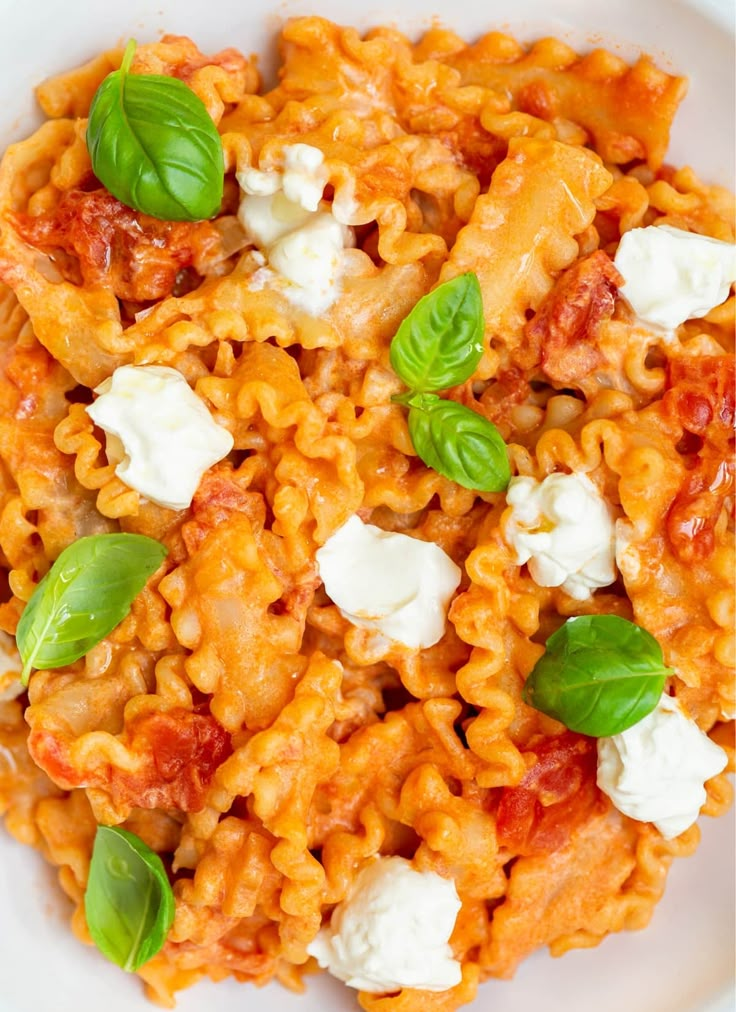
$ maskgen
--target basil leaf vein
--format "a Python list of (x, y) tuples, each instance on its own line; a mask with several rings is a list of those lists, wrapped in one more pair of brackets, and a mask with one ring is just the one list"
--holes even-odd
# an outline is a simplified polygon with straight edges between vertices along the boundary
[(673, 672), (665, 666), (661, 648), (653, 636), (635, 623), (614, 615), (595, 615), (570, 618), (547, 641), (545, 653), (538, 661), (525, 683), (523, 697), (528, 704), (563, 723), (571, 730), (595, 737), (611, 736), (631, 727), (654, 710), (662, 694), (667, 676)]
[(96, 833), (85, 897), (85, 915), (90, 934), (95, 944), (105, 956), (128, 972), (133, 972), (153, 957), (163, 946), (174, 919), (175, 903), (172, 889), (160, 858), (135, 834), (117, 827), (99, 826)]
[(420, 299), (400, 325), (390, 347), (390, 362), (394, 371), (409, 388), (418, 392), (428, 392), (445, 389), (461, 384), (473, 374), (481, 358), (483, 349), (484, 318), (481, 292), (477, 276), (473, 273), (466, 273), (442, 284)]
[(39, 584), (25, 607), (16, 631), (17, 645), (23, 662), (22, 681), (26, 685), (32, 668), (55, 668), (69, 664), (81, 657), (113, 630), (129, 612), (132, 602), (167, 555), (167, 549), (158, 542), (142, 535), (121, 533), (89, 536), (79, 539), (62, 552)]
[(410, 437), (415, 450), (424, 463), (442, 475), (469, 489), (490, 492), (505, 491), (510, 479), (510, 469), (505, 443), (495, 426), (480, 414), (458, 403), (438, 397), (434, 392), (458, 385), (473, 375), (483, 351), (484, 315), (480, 286), (475, 273), (466, 273), (442, 284), (420, 300), (400, 325), (390, 347), (390, 365), (410, 390), (391, 399), (409, 409), (408, 424)]
[(423, 395), (421, 399), (415, 398), (410, 405), (408, 420), (409, 432), (414, 448), (424, 463), (446, 477), (467, 488), (480, 491), (497, 492), (505, 490), (510, 479), (510, 469), (506, 446), (496, 427), (481, 415), (454, 401)]
[(202, 101), (181, 80), (163, 75), (129, 74), (136, 43), (130, 40), (120, 69), (109, 74), (97, 89), (91, 105), (87, 129), (87, 144), (95, 175), (115, 197), (128, 206), (162, 220), (193, 221), (208, 218), (217, 212), (222, 201), (224, 181), (224, 160), (220, 136)]

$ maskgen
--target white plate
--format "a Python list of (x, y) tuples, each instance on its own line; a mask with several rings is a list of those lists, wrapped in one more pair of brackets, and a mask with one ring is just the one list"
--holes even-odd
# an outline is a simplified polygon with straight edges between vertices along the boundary
[[(709, 180), (733, 186), (734, 121), (733, 4), (728, 0), (509, 0), (506, 4), (457, 3), (450, 0), (402, 0), (398, 18), (396, 2), (325, 0), (272, 4), (252, 0), (131, 0), (117, 4), (91, 0), (0, 0), (0, 142), (27, 134), (36, 117), (30, 89), (47, 74), (70, 67), (132, 34), (144, 42), (164, 30), (192, 35), (205, 51), (234, 45), (247, 52), (273, 53), (273, 35), (284, 16), (315, 13), (361, 26), (389, 22), (414, 33), (429, 25), (434, 14), (468, 37), (490, 27), (503, 27), (527, 39), (555, 33), (580, 46), (605, 44), (629, 58), (643, 48), (664, 66), (690, 75), (691, 88), (677, 121), (669, 156), (673, 164), (689, 163)], [(602, 1012), (721, 1012), (734, 1009), (734, 820), (730, 816), (717, 822), (704, 820), (702, 846), (694, 858), (675, 862), (665, 897), (646, 932), (609, 937), (598, 949), (571, 953), (557, 961), (540, 952), (522, 967), (513, 982), (490, 982), (482, 987), (472, 1009), (500, 1012), (572, 1012), (592, 1008)], [(53, 876), (36, 855), (14, 843), (0, 832), (0, 1012), (99, 1012), (151, 1012), (138, 983), (74, 941), (64, 921), (68, 912), (55, 887)], [(310, 983), (306, 997), (298, 998), (273, 985), (260, 991), (231, 982), (199, 985), (180, 997), (180, 1012), (202, 1012), (216, 1005), (219, 1012), (336, 1012), (357, 1007), (351, 993), (324, 975)], [(273, 66), (268, 54), (262, 65)]]
[[(471, 1012), (652, 1012), (733, 1012), (734, 934), (734, 819), (727, 817), (717, 820), (703, 819), (703, 843), (694, 858), (674, 862), (664, 897), (646, 931), (611, 935), (597, 949), (572, 951), (559, 960), (540, 952), (523, 964), (513, 981), (491, 981), (481, 986)], [(0, 843), (0, 938), (2, 957), (0, 977), (0, 1012), (148, 1012), (156, 1008), (144, 999), (137, 979), (126, 977), (94, 951), (75, 942), (67, 927), (68, 904), (55, 893), (53, 874), (35, 853), (4, 839)], [(219, 984), (204, 982), (180, 994), (177, 1012), (314, 1012), (359, 1012), (353, 994), (325, 974), (310, 980), (306, 996), (293, 996), (275, 984), (260, 990), (230, 980)]]

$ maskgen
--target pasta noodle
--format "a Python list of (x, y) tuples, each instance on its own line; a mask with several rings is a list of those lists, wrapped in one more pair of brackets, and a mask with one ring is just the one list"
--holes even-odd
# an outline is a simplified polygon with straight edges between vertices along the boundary
[[(139, 970), (150, 998), (172, 1008), (176, 992), (207, 976), (261, 984), (272, 978), (297, 991), (316, 966), (306, 949), (374, 855), (411, 857), (415, 868), (454, 880), (462, 905), (450, 943), (463, 979), (451, 989), (358, 995), (368, 1012), (449, 1012), (472, 1000), (483, 979), (512, 976), (520, 961), (544, 945), (555, 955), (648, 923), (673, 860), (697, 849), (697, 825), (672, 839), (616, 810), (596, 784), (595, 742), (526, 704), (521, 691), (552, 633), (571, 615), (614, 615), (633, 620), (658, 640), (671, 673), (667, 685), (692, 720), (733, 758), (734, 675), (733, 418), (734, 298), (669, 332), (644, 324), (618, 295), (623, 280), (611, 259), (630, 229), (663, 224), (732, 242), (734, 205), (730, 194), (664, 162), (670, 124), (687, 85), (643, 57), (632, 66), (602, 49), (582, 57), (556, 39), (525, 46), (495, 31), (472, 44), (436, 27), (415, 44), (389, 27), (361, 35), (318, 18), (297, 18), (282, 29), (280, 83), (264, 94), (254, 63), (232, 49), (207, 57), (189, 39), (171, 35), (137, 49), (132, 71), (179, 77), (202, 101), (222, 135), (226, 175), (222, 212), (210, 222), (162, 222), (122, 205), (95, 180), (85, 140), (86, 117), (97, 86), (124, 58), (119, 48), (41, 84), (37, 96), (47, 119), (37, 132), (9, 149), (0, 165), (0, 549), (4, 589), (0, 619), (7, 670), (0, 670), (0, 812), (11, 835), (44, 853), (73, 904), (73, 931), (89, 943), (83, 901), (96, 825), (123, 825), (164, 857), (177, 903), (166, 945)], [(582, 601), (535, 581), (504, 536), (506, 495), (470, 490), (424, 465), (413, 447), (387, 349), (401, 322), (424, 294), (467, 271), (477, 275), (484, 309), (483, 353), (475, 373), (446, 396), (496, 424), (508, 447), (513, 475), (584, 474), (606, 498), (622, 544), (615, 581)], [(129, 363), (178, 369), (234, 444), (231, 454), (205, 472), (189, 509), (174, 511), (148, 500), (119, 477), (110, 441), (86, 412), (98, 384)], [(165, 543), (169, 554), (118, 627), (78, 661), (34, 674), (24, 690), (12, 641), (27, 600), (62, 550), (83, 536), (116, 531), (143, 534)], [(436, 544), (463, 570), (442, 640), (417, 652), (350, 620), (325, 591), (314, 553), (355, 513), (366, 523)], [(299, 142), (324, 154), (324, 195), (335, 218), (352, 229), (335, 302), (317, 317), (261, 277), (264, 261), (238, 216), (243, 171), (280, 172), (287, 147)], [(707, 781), (707, 815), (725, 813), (732, 793), (725, 772)]]

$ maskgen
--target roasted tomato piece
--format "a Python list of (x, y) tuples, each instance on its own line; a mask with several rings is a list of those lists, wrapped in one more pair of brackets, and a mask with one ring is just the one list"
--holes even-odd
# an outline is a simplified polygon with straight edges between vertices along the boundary
[(569, 840), (574, 830), (584, 822), (602, 798), (596, 783), (597, 749), (593, 739), (568, 731), (559, 736), (543, 740), (531, 748), (537, 759), (517, 787), (507, 787), (502, 790), (497, 813), (497, 831), (499, 844), (520, 855), (551, 853), (563, 847)]

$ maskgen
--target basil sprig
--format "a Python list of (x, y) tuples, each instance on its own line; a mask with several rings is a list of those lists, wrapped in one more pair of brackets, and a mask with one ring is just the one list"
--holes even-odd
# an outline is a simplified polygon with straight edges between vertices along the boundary
[(62, 552), (39, 584), (25, 607), (16, 631), (17, 646), (23, 661), (22, 680), (26, 685), (32, 668), (57, 668), (71, 663), (84, 655), (114, 629), (128, 613), (134, 599), (167, 555), (167, 549), (160, 543), (143, 535), (120, 533), (88, 536), (73, 543)]
[(85, 896), (85, 916), (90, 934), (96, 946), (110, 960), (130, 973), (135, 971), (161, 950), (174, 919), (175, 903), (172, 889), (160, 858), (137, 836), (121, 828), (99, 826), (96, 833)]
[(510, 469), (505, 444), (496, 427), (482, 415), (459, 403), (438, 397), (434, 392), (458, 385), (472, 376), (482, 356), (484, 321), (481, 292), (476, 274), (466, 273), (440, 285), (417, 303), (399, 327), (390, 347), (390, 365), (409, 390), (393, 399), (409, 408), (408, 427), (414, 449), (425, 464), (444, 476), (467, 488), (482, 491), (499, 492), (505, 490), (510, 479)]
[(637, 723), (654, 710), (662, 694), (666, 678), (672, 671), (665, 666), (661, 648), (654, 637), (638, 625), (615, 615), (594, 615), (570, 618), (547, 641), (545, 654), (540, 658), (525, 683), (523, 697), (526, 703), (565, 724), (571, 730), (594, 737), (615, 735)]
[(96, 91), (90, 109), (86, 138), (94, 174), (114, 196), (129, 207), (165, 221), (194, 221), (211, 217), (219, 210), (223, 198), (224, 160), (220, 136), (202, 101), (179, 79), (163, 75), (129, 74), (136, 45), (132, 39), (128, 44), (121, 67), (107, 76)]

